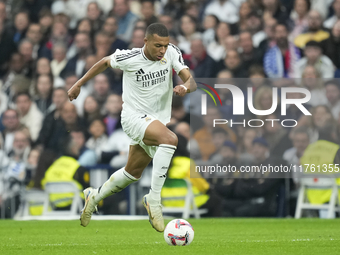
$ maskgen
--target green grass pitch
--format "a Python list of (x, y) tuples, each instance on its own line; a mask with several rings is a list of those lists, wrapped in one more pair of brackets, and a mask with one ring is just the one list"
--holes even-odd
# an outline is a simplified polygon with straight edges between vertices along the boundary
[(160, 254), (158, 255), (169, 254), (173, 255), (182, 254), (188, 255), (195, 254), (213, 255), (217, 254), (236, 255), (279, 255), (284, 254), (301, 255), (305, 254), (312, 255), (333, 255), (340, 254), (340, 220), (303, 219), (299, 220), (289, 219), (216, 219), (189, 220), (195, 231), (195, 238), (191, 245), (186, 247), (173, 247), (166, 244), (163, 237), (163, 233), (158, 233), (152, 228), (147, 220), (143, 221), (92, 221), (87, 228), (81, 227), (79, 221), (22, 221), (0, 220), (0, 255), (7, 255), (17, 254), (24, 255), (36, 254), (61, 255), (70, 254), (74, 255), (101, 254)]

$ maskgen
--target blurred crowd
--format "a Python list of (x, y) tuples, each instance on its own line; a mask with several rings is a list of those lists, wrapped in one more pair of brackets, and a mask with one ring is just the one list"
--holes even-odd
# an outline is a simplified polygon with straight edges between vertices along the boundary
[[(178, 46), (194, 78), (249, 78), (246, 83), (240, 83), (240, 88), (246, 92), (247, 87), (252, 87), (254, 107), (259, 110), (269, 109), (272, 105), (272, 87), (300, 86), (309, 89), (312, 99), (304, 106), (312, 112), (312, 116), (304, 116), (296, 106), (292, 105), (287, 109), (287, 115), (282, 117), (279, 110), (265, 118), (274, 119), (297, 119), (299, 125), (295, 128), (285, 128), (278, 122), (266, 122), (262, 128), (225, 127), (211, 128), (211, 119), (233, 119), (231, 94), (223, 90), (218, 91), (223, 102), (222, 107), (208, 106), (206, 117), (200, 118), (189, 113), (190, 107), (189, 96), (182, 98), (174, 97), (172, 117), (169, 127), (183, 139), (185, 150), (190, 148), (191, 157), (199, 165), (222, 163), (240, 164), (239, 162), (255, 165), (267, 162), (298, 165), (306, 147), (322, 138), (338, 143), (340, 136), (340, 82), (335, 78), (340, 78), (340, 0), (83, 0), (0, 0), (0, 180), (0, 203), (16, 191), (16, 183), (40, 188), (45, 171), (59, 156), (72, 156), (83, 167), (91, 167), (97, 164), (109, 164), (114, 169), (124, 166), (127, 160), (130, 140), (120, 127), (120, 115), (122, 108), (122, 71), (110, 68), (87, 83), (76, 100), (69, 102), (66, 91), (96, 62), (120, 49), (143, 48), (146, 27), (155, 22), (163, 23), (170, 32), (170, 42)], [(250, 212), (249, 207), (240, 209), (241, 205), (261, 204), (262, 208), (253, 211), (255, 215), (277, 215), (278, 196), (283, 180), (274, 179), (248, 179), (224, 179), (203, 174), (209, 183), (211, 197), (224, 197), (226, 214), (243, 216)], [(299, 78), (293, 82), (271, 82), (267, 78)], [(292, 93), (290, 98), (302, 98), (302, 94)], [(245, 118), (263, 118), (249, 114)], [(180, 83), (179, 77), (175, 77), (174, 84)], [(190, 120), (196, 122), (190, 127)]]

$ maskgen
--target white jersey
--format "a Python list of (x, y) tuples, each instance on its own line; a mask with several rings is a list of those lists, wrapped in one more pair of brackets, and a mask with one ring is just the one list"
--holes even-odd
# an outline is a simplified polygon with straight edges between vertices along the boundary
[(180, 50), (172, 44), (169, 44), (168, 48), (162, 60), (158, 61), (152, 61), (147, 58), (144, 53), (144, 48), (135, 48), (131, 50), (116, 50), (116, 52), (110, 56), (111, 60), (111, 67), (123, 70), (123, 93), (122, 97), (123, 101), (123, 111), (132, 111), (153, 116), (164, 124), (168, 123), (170, 121), (171, 113), (171, 107), (173, 91), (172, 74), (172, 68), (176, 71), (177, 75), (183, 68), (188, 68), (184, 63)]

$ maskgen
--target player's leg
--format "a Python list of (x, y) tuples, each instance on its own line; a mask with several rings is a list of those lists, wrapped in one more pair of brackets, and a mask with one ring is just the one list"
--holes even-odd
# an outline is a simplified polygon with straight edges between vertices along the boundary
[(153, 166), (150, 196), (152, 199), (160, 201), (161, 197), (160, 194), (166, 178), (166, 174), (178, 142), (177, 136), (158, 120), (155, 120), (147, 127), (143, 141), (146, 145), (153, 146), (159, 146), (154, 156), (153, 161)]
[(102, 186), (98, 188), (98, 193), (95, 198), (95, 202), (98, 203), (105, 198), (109, 196), (122, 190), (130, 184), (136, 181), (138, 181), (141, 176), (143, 171), (149, 163), (150, 163), (151, 159), (140, 145), (136, 144), (137, 145), (130, 145), (128, 160), (126, 166), (118, 170), (114, 173), (111, 176)]
[(141, 146), (137, 144), (137, 145), (130, 146), (130, 150), (127, 163), (125, 167), (125, 170), (131, 175), (135, 178), (140, 178), (144, 170), (148, 165), (151, 161), (152, 159), (145, 151)]
[(143, 199), (143, 203), (149, 215), (149, 220), (151, 224), (157, 231), (162, 232), (164, 231), (164, 221), (162, 213), (161, 200), (161, 190), (164, 184), (166, 178), (166, 174), (172, 157), (176, 148), (178, 140), (176, 135), (167, 128), (167, 127), (157, 120), (154, 120), (147, 128), (144, 137), (143, 141), (146, 145), (153, 146), (159, 146), (153, 158), (153, 168), (152, 173), (151, 188), (149, 194), (145, 195)]
[(138, 145), (131, 145), (129, 153), (128, 161), (126, 166), (118, 170), (110, 176), (110, 178), (101, 186), (98, 189), (88, 188), (84, 191), (85, 199), (85, 205), (81, 215), (81, 225), (85, 227), (89, 224), (91, 217), (93, 213), (97, 208), (96, 207), (99, 202), (105, 198), (111, 195), (119, 192), (125, 188), (130, 184), (134, 182), (138, 181), (142, 173), (146, 166), (150, 163), (151, 159), (144, 150)]

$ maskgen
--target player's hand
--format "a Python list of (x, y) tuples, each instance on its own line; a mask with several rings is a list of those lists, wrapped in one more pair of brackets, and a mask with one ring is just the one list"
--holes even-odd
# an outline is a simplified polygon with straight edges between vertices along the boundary
[(77, 98), (80, 93), (80, 87), (78, 83), (75, 83), (68, 91), (68, 96), (70, 101), (71, 101)]
[(182, 96), (182, 97), (186, 95), (187, 91), (183, 86), (179, 85), (177, 85), (173, 90), (176, 96), (177, 95)]

